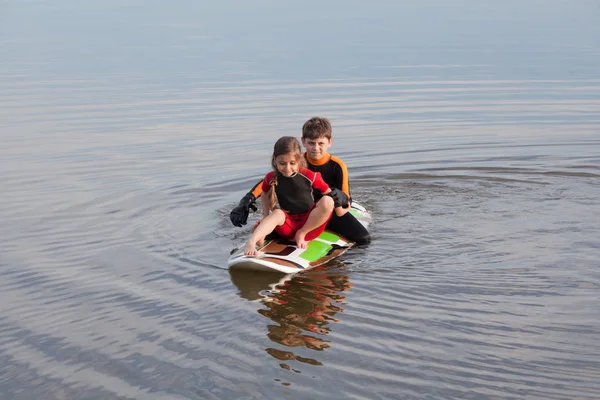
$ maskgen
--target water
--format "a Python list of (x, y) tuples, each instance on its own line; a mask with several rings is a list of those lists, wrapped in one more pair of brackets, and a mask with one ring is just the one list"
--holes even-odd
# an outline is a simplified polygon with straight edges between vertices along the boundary
[[(600, 243), (600, 51), (597, 3), (589, 1), (458, 2), (305, 2), (294, 6), (270, 1), (202, 3), (48, 1), (7, 1), (0, 5), (0, 165), (2, 172), (0, 206), (0, 397), (8, 399), (260, 399), (264, 398), (447, 399), (597, 399), (600, 395)], [(353, 196), (373, 212), (372, 244), (352, 250), (325, 267), (294, 276), (230, 273), (225, 266), (230, 251), (242, 243), (250, 230), (232, 227), (227, 216), (232, 206), (268, 169), (271, 146), (280, 135), (299, 135), (303, 122), (315, 114), (330, 118), (334, 127), (332, 152), (349, 166)]]

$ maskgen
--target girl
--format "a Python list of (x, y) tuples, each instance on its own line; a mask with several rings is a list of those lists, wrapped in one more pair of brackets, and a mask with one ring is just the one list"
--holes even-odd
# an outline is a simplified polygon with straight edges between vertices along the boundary
[[(262, 191), (269, 194), (261, 196), (263, 214), (264, 218), (256, 224), (253, 233), (246, 243), (244, 253), (248, 256), (257, 256), (256, 244), (262, 244), (266, 235), (275, 230), (280, 236), (295, 241), (298, 248), (306, 248), (308, 242), (321, 234), (332, 214), (335, 205), (332, 197), (324, 195), (331, 194), (331, 189), (323, 180), (320, 174), (307, 169), (298, 140), (293, 137), (281, 137), (275, 144), (271, 163), (274, 170), (266, 175), (262, 183)], [(315, 204), (313, 195), (313, 188), (320, 191), (324, 196)], [(335, 208), (337, 216), (344, 215), (349, 209), (339, 206)]]

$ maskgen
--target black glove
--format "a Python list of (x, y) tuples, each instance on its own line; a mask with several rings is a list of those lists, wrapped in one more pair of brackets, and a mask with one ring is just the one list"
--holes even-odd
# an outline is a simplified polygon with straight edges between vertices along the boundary
[(336, 188), (331, 188), (331, 192), (327, 194), (329, 195), (328, 196), (332, 197), (334, 201), (334, 207), (338, 207), (347, 208), (349, 205), (349, 199), (347, 195), (342, 191)]
[(246, 225), (249, 214), (249, 209), (253, 209), (251, 210), (256, 211), (258, 210), (255, 204), (256, 197), (251, 193), (247, 193), (240, 201), (238, 205), (231, 211), (230, 215), (230, 219), (233, 225), (238, 227), (242, 227), (242, 225)]

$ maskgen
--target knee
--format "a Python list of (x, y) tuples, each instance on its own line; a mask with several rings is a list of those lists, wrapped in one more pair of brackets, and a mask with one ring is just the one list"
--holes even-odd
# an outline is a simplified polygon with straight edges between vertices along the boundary
[(334, 199), (329, 196), (324, 196), (318, 201), (317, 205), (318, 207), (322, 207), (328, 211), (332, 211), (334, 208)]
[(285, 220), (286, 216), (286, 214), (280, 209), (276, 209), (272, 211), (270, 215), (271, 215), (274, 220), (279, 221)]

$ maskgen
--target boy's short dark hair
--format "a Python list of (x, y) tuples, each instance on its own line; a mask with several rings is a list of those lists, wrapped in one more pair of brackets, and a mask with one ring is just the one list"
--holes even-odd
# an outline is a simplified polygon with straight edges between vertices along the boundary
[(302, 130), (302, 139), (305, 140), (306, 139), (315, 140), (321, 137), (325, 137), (326, 139), (330, 140), (332, 136), (332, 127), (330, 122), (327, 118), (317, 117), (313, 117), (304, 123)]

